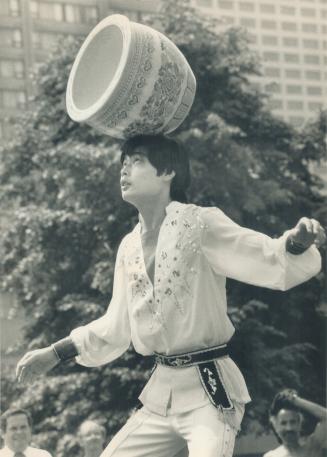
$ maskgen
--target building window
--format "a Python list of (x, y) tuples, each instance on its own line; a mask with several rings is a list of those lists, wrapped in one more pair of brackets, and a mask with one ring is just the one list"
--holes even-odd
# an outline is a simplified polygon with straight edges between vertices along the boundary
[(31, 3), (31, 13), (34, 18), (52, 21), (56, 21), (60, 22), (63, 21), (64, 17), (63, 5), (58, 3), (37, 2), (33, 0)]
[(277, 99), (275, 100), (271, 100), (269, 101), (269, 105), (270, 109), (274, 110), (275, 109), (281, 109), (283, 108), (283, 104), (282, 100)]
[(24, 91), (3, 90), (2, 92), (1, 103), (4, 108), (24, 108), (26, 105), (26, 96)]
[(301, 74), (300, 70), (294, 69), (288, 69), (286, 70), (285, 71), (285, 76), (288, 78), (297, 79), (301, 78)]
[(305, 72), (306, 79), (307, 78), (313, 80), (320, 80), (321, 78), (321, 73), (318, 71), (309, 71), (309, 70)]
[(290, 47), (294, 47), (298, 46), (299, 43), (297, 38), (289, 37), (284, 37), (283, 40), (283, 44), (286, 46)]
[(320, 57), (317, 55), (304, 55), (304, 62), (308, 64), (319, 65), (320, 63)]
[(284, 54), (284, 60), (289, 63), (299, 63), (299, 55), (297, 54)]
[(33, 32), (32, 36), (32, 40), (33, 48), (35, 49), (50, 50), (56, 47), (59, 40), (62, 35), (57, 34), (53, 33), (41, 32)]
[(314, 40), (304, 39), (303, 42), (304, 47), (308, 49), (318, 49), (319, 47), (319, 42), (316, 40)]
[(266, 61), (275, 62), (279, 61), (279, 54), (276, 52), (271, 52), (267, 51), (263, 53), (263, 56)]
[(287, 85), (286, 88), (286, 92), (289, 94), (302, 94), (302, 86), (298, 85)]
[(0, 28), (0, 47), (12, 47), (21, 48), (22, 46), (22, 33), (20, 29), (19, 29)]
[(218, 6), (223, 9), (233, 9), (234, 7), (234, 2), (231, 0), (219, 0), (218, 2)]
[(305, 32), (309, 33), (313, 33), (318, 31), (318, 28), (316, 24), (307, 23), (303, 23), (305, 24), (302, 24), (302, 31)]
[(81, 14), (80, 7), (77, 5), (72, 5), (66, 4), (68, 5), (64, 5), (64, 21), (70, 23), (80, 23), (82, 22), (81, 18)]
[(309, 8), (301, 8), (301, 12), (304, 17), (315, 17), (316, 13), (317, 12), (313, 9)]
[(259, 7), (260, 7), (260, 11), (263, 13), (274, 13), (275, 11), (275, 6), (272, 4), (260, 4)]
[(261, 23), (261, 25), (263, 29), (267, 29), (271, 30), (272, 29), (276, 29), (277, 25), (278, 24), (274, 21), (268, 20), (262, 20)]
[(18, 0), (9, 0), (9, 8), (11, 16), (19, 16), (21, 12), (20, 3), (20, 1)]
[(264, 69), (265, 75), (265, 76), (270, 77), (279, 77), (280, 75), (280, 70), (281, 69), (272, 67), (268, 67)]
[(223, 16), (222, 18), (224, 22), (224, 23), (229, 24), (234, 24), (235, 20), (235, 18), (230, 16)]
[(304, 106), (302, 101), (293, 100), (289, 100), (287, 103), (287, 105), (288, 109), (293, 110), (301, 110), (305, 107)]
[(282, 22), (282, 30), (287, 31), (296, 31), (297, 29), (297, 24), (293, 22)]
[(280, 10), (282, 14), (291, 15), (295, 15), (296, 11), (297, 10), (293, 7), (285, 6), (281, 6)]
[(214, 6), (212, 4), (212, 0), (197, 0), (197, 5), (201, 7), (210, 7)]
[(240, 24), (245, 27), (254, 28), (256, 26), (256, 22), (254, 18), (241, 18), (240, 20)]
[(309, 110), (316, 111), (320, 110), (323, 106), (321, 102), (309, 102), (308, 105)]
[(7, 78), (13, 78), (22, 79), (24, 76), (24, 64), (22, 61), (18, 60), (3, 60), (1, 61), (0, 62), (0, 73), (2, 77)]
[(303, 125), (305, 121), (306, 120), (302, 117), (298, 116), (290, 116), (289, 118), (289, 122), (295, 126), (295, 127), (299, 127)]
[(267, 92), (276, 94), (277, 93), (281, 93), (281, 85), (275, 82), (273, 82), (265, 85), (265, 89)]
[(255, 10), (255, 5), (253, 3), (245, 2), (241, 2), (239, 5), (240, 11), (249, 12), (254, 12)]
[(83, 10), (84, 15), (83, 22), (85, 22), (87, 24), (93, 24), (97, 23), (99, 18), (98, 14), (98, 10), (97, 7), (93, 6), (85, 6)]
[(308, 86), (307, 89), (307, 94), (313, 96), (318, 96), (322, 95), (322, 89), (321, 87), (313, 86)]
[(270, 45), (275, 46), (273, 45), (278, 45), (278, 37), (274, 36), (271, 36), (265, 35), (263, 36), (262, 37), (262, 43), (266, 45)]

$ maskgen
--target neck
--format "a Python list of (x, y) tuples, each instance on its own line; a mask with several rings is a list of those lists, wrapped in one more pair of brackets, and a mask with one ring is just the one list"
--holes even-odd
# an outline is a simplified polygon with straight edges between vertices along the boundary
[(167, 196), (166, 197), (156, 198), (152, 200), (151, 198), (139, 205), (138, 206), (140, 221), (143, 233), (153, 230), (160, 226), (166, 215), (166, 208), (172, 200)]
[(94, 449), (86, 450), (85, 448), (84, 453), (84, 457), (99, 457), (103, 451), (103, 448), (101, 447), (97, 448), (99, 449)]
[(284, 444), (285, 448), (293, 455), (295, 456), (297, 455), (296, 453), (300, 448), (300, 446), (298, 442), (294, 443)]

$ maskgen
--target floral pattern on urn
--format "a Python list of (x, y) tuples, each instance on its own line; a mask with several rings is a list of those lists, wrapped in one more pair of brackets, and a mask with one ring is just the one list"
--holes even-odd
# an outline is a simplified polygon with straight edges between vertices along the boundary
[(124, 139), (137, 134), (170, 133), (180, 126), (188, 114), (193, 103), (196, 90), (196, 81), (190, 66), (181, 52), (169, 39), (159, 32), (147, 26), (130, 21), (127, 17), (118, 14), (109, 16), (100, 22), (90, 33), (81, 47), (76, 57), (69, 77), (66, 94), (66, 105), (69, 116), (76, 122), (85, 122), (103, 133), (116, 138)]

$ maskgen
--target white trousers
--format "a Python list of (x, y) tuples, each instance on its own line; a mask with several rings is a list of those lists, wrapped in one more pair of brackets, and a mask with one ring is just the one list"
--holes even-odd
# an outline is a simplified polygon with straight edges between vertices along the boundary
[(233, 453), (236, 431), (223, 421), (218, 411), (211, 403), (200, 408), (188, 412), (163, 416), (153, 413), (144, 407), (135, 413), (111, 441), (100, 457), (227, 457), (231, 457)]

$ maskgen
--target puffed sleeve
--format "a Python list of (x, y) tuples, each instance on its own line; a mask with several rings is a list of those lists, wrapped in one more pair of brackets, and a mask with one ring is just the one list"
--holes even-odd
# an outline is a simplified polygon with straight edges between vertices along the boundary
[(287, 252), (285, 246), (288, 232), (279, 238), (273, 239), (266, 235), (240, 226), (227, 217), (219, 208), (204, 208), (200, 214), (201, 224), (204, 228), (202, 231), (201, 242), (203, 252), (214, 271), (218, 274), (250, 284), (273, 289), (286, 290), (306, 281), (317, 274), (321, 268), (321, 257), (316, 247), (312, 246), (300, 255), (294, 255)]
[(118, 250), (115, 267), (113, 290), (112, 298), (108, 307), (106, 314), (100, 318), (84, 326), (74, 329), (70, 335), (77, 348), (79, 354), (75, 360), (80, 364), (86, 366), (99, 366), (112, 361), (122, 355), (129, 347), (131, 340), (131, 335), (126, 294), (126, 277), (124, 264), (123, 241)]

